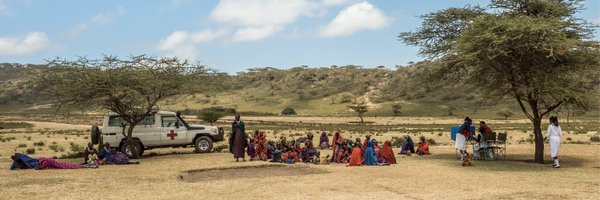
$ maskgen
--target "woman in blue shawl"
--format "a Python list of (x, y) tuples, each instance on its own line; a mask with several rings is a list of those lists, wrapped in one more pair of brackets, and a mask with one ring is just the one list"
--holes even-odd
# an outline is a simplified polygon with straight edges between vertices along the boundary
[(411, 153), (415, 153), (414, 143), (410, 136), (407, 135), (407, 138), (403, 145), (401, 149), (400, 154), (406, 154), (406, 151), (410, 151)]
[(367, 147), (364, 152), (364, 165), (371, 166), (377, 165), (377, 158), (374, 149), (374, 145), (373, 141), (369, 140), (367, 144)]

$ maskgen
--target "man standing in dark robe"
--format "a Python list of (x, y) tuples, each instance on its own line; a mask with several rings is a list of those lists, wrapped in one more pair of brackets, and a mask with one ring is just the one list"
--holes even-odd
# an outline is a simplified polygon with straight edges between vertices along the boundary
[(238, 162), (240, 157), (241, 158), (245, 161), (245, 149), (247, 145), (247, 136), (245, 132), (245, 127), (244, 122), (240, 120), (240, 116), (238, 113), (235, 117), (235, 121), (232, 124), (232, 128), (231, 135), (229, 139), (230, 152), (233, 154), (236, 161), (237, 162)]

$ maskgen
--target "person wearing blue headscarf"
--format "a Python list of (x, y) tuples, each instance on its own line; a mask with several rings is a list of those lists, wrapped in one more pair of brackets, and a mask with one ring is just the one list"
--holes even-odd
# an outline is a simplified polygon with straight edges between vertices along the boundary
[(377, 158), (374, 149), (374, 144), (372, 140), (369, 140), (367, 144), (367, 147), (364, 152), (364, 165), (371, 166), (377, 165)]
[(414, 143), (412, 139), (408, 134), (406, 137), (406, 140), (402, 146), (401, 150), (399, 154), (406, 154), (406, 151), (410, 151), (411, 153), (415, 153)]

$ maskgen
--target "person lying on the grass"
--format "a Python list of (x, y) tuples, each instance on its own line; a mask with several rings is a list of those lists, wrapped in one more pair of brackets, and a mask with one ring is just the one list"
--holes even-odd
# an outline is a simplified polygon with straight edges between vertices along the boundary
[(110, 149), (110, 145), (109, 143), (105, 143), (99, 155), (98, 156), (99, 162), (97, 162), (101, 165), (109, 165), (116, 164), (114, 165), (129, 164), (139, 164), (139, 162), (134, 162), (130, 161), (126, 154), (113, 150)]
[(72, 164), (60, 162), (56, 160), (56, 157), (52, 158), (48, 158), (42, 157), (35, 159), (23, 154), (15, 153), (15, 155), (12, 155), (11, 158), (13, 162), (10, 169), (12, 170), (19, 169), (36, 169), (40, 170), (47, 169), (77, 169), (87, 167), (84, 165)]
[(369, 140), (367, 143), (367, 148), (365, 148), (364, 155), (364, 165), (371, 166), (377, 165), (377, 158), (374, 149), (374, 145), (373, 141)]
[(397, 163), (395, 158), (391, 143), (389, 140), (384, 142), (383, 147), (381, 150), (381, 156), (383, 159), (384, 163), (391, 164), (395, 164)]
[(429, 145), (427, 141), (424, 136), (421, 136), (420, 141), (418, 144), (418, 147), (416, 153), (419, 155), (428, 155), (430, 154), (429, 149)]
[(87, 147), (84, 150), (84, 154), (83, 152), (84, 158), (84, 163), (86, 163), (90, 160), (89, 155), (92, 154), (96, 154), (97, 156), (98, 152), (94, 147), (93, 149), (93, 143), (91, 142), (89, 142)]
[(317, 152), (317, 150), (315, 149), (313, 144), (311, 140), (307, 140), (309, 141), (306, 141), (305, 146), (302, 150), (302, 161), (306, 163), (313, 162), (315, 159)]
[(354, 146), (350, 157), (349, 160), (349, 166), (362, 166), (362, 164), (364, 160), (361, 146), (360, 141), (357, 141)]
[(328, 148), (326, 149), (330, 148), (329, 141), (329, 139), (325, 131), (322, 131), (319, 142), (319, 147), (323, 149)]
[(406, 140), (403, 145), (401, 149), (400, 154), (406, 154), (406, 151), (410, 151), (410, 153), (415, 153), (414, 143), (412, 139), (409, 135), (406, 135)]

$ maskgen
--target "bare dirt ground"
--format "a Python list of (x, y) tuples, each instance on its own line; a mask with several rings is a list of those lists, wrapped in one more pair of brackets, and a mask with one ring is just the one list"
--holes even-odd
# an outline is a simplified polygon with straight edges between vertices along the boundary
[[(23, 129), (1, 131), (0, 136), (16, 138), (0, 144), (0, 199), (96, 199), (100, 198), (115, 199), (315, 199), (526, 199), (600, 199), (600, 147), (599, 143), (583, 144), (561, 144), (561, 169), (554, 169), (548, 164), (531, 164), (534, 149), (532, 144), (519, 144), (513, 141), (530, 133), (509, 133), (515, 137), (508, 147), (507, 159), (495, 161), (474, 161), (474, 167), (462, 167), (447, 135), (441, 136), (426, 134), (444, 145), (431, 146), (432, 156), (396, 156), (398, 165), (371, 167), (347, 167), (342, 164), (319, 165), (309, 164), (284, 165), (265, 162), (235, 162), (230, 153), (192, 154), (192, 148), (167, 148), (148, 151), (139, 165), (103, 166), (97, 169), (57, 170), (9, 170), (11, 153), (24, 151), (17, 145), (26, 144), (29, 149), (34, 141), (45, 141), (46, 145), (36, 152), (33, 157), (58, 155), (68, 152), (68, 143), (84, 144), (89, 140), (83, 135), (49, 133), (55, 130), (73, 130), (84, 127), (61, 124), (51, 124), (32, 122), (35, 126), (30, 133)], [(52, 142), (67, 148), (64, 152), (53, 152), (46, 147)], [(572, 135), (573, 140), (590, 140), (587, 134)], [(391, 138), (388, 133), (373, 137), (381, 141)], [(545, 159), (549, 162), (549, 146), (545, 145)], [(318, 119), (311, 119), (316, 122), (337, 121), (333, 119)], [(61, 161), (79, 163), (83, 159), (69, 159)], [(437, 123), (447, 119), (435, 119), (426, 124)], [(41, 129), (49, 132), (43, 134), (37, 133)], [(255, 118), (266, 121), (272, 118)], [(407, 133), (392, 133), (397, 136)], [(326, 155), (330, 150), (323, 150)]]

